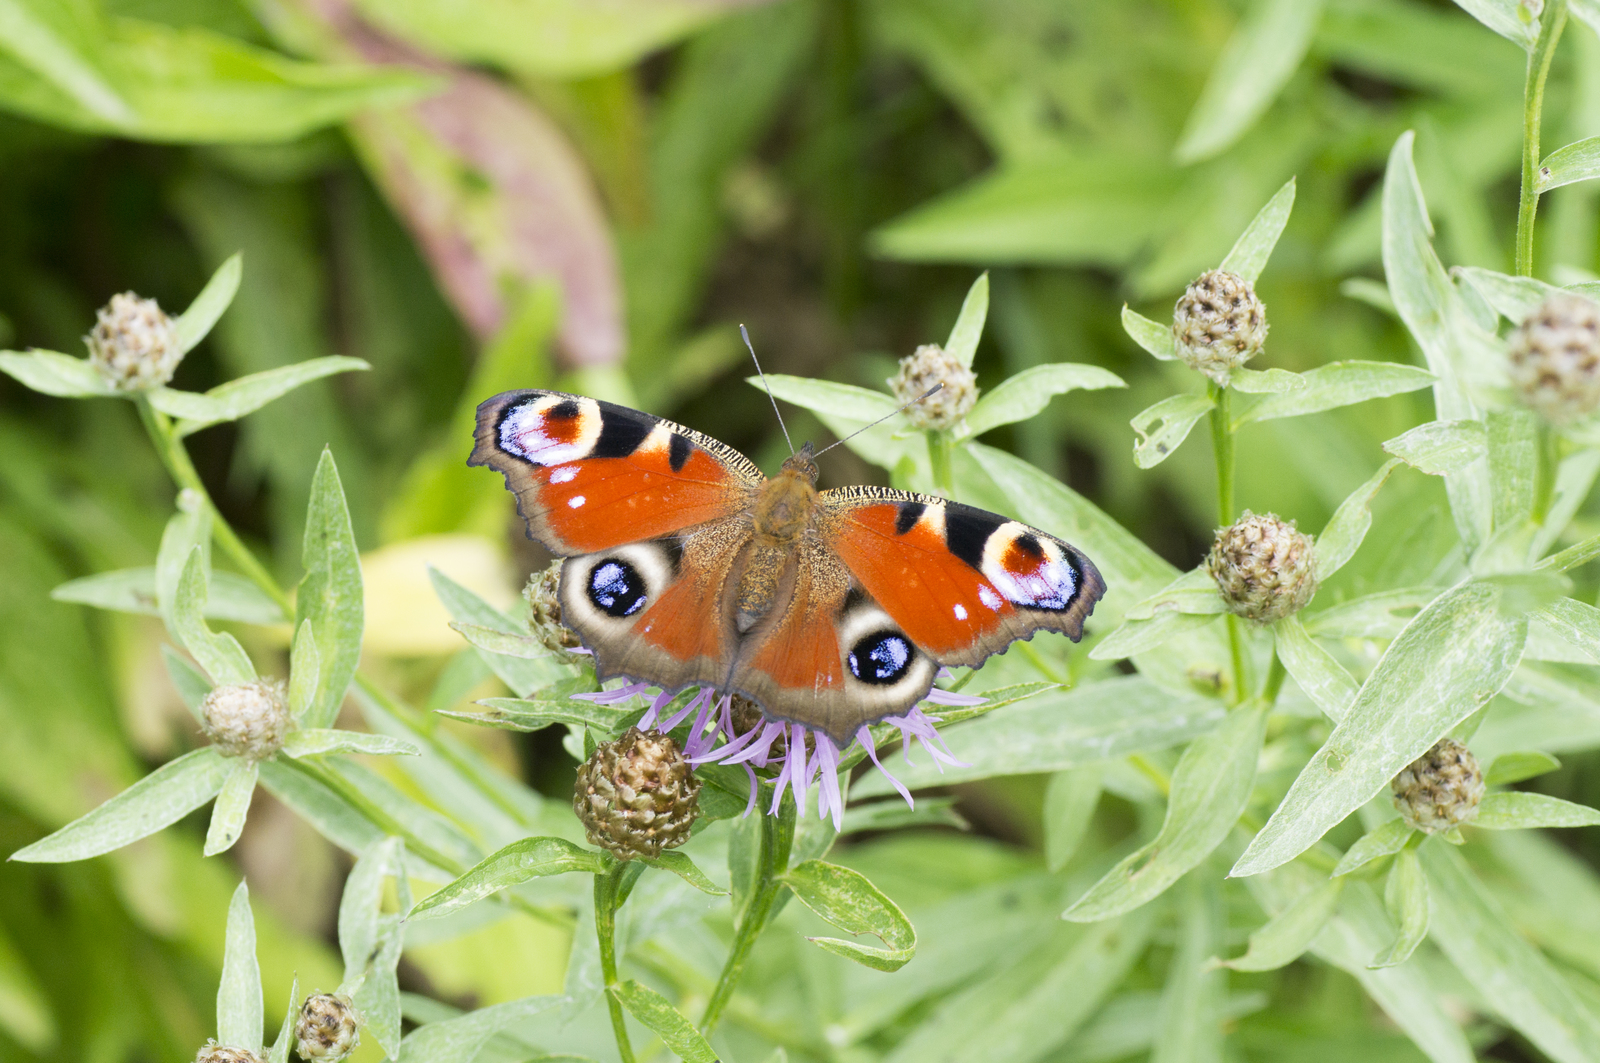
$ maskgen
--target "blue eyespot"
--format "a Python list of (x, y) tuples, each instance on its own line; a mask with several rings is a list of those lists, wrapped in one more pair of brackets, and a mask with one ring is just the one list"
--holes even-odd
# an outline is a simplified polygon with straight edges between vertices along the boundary
[(904, 676), (910, 667), (914, 652), (909, 642), (901, 635), (888, 631), (869, 634), (858, 641), (849, 652), (847, 662), (853, 675), (863, 682), (877, 685), (894, 683)]
[(590, 574), (587, 590), (591, 603), (610, 616), (619, 618), (631, 615), (643, 606), (647, 600), (645, 581), (630, 564), (614, 558), (608, 558), (596, 565)]

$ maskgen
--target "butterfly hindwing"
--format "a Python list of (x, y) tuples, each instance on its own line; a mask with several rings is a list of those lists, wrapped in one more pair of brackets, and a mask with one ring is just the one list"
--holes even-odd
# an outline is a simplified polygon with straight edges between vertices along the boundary
[(864, 588), (920, 648), (942, 664), (975, 666), (1013, 642), (1041, 630), (1060, 631), (1076, 641), (1090, 612), (1105, 590), (1104, 580), (1087, 557), (1064, 541), (1008, 518), (940, 498), (879, 488), (859, 487), (824, 491), (819, 498), (823, 538)]
[(746, 510), (765, 478), (747, 458), (710, 437), (645, 413), (589, 398), (542, 390), (505, 392), (479, 404), (472, 465), (486, 465), (504, 473), (531, 535), (559, 555), (569, 556), (659, 537)]

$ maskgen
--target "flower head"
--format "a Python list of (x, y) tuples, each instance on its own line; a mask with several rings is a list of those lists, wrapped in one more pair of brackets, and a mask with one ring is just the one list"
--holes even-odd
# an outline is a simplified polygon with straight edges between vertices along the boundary
[(236, 1047), (224, 1046), (213, 1040), (209, 1040), (200, 1050), (196, 1057), (195, 1063), (263, 1063), (262, 1057), (255, 1051)]
[(296, 1051), (303, 1060), (331, 1063), (344, 1059), (359, 1045), (359, 1020), (348, 995), (320, 993), (310, 994), (304, 1002), (295, 1026)]
[(207, 694), (201, 705), (202, 725), (206, 734), (222, 753), (229, 756), (243, 756), (255, 760), (267, 759), (279, 751), (291, 726), (284, 685), (281, 681), (270, 680), (218, 687)]
[(654, 857), (685, 842), (700, 811), (698, 797), (701, 784), (671, 735), (645, 732), (636, 727), (628, 730), (618, 741), (602, 743), (591, 758), (578, 771), (573, 804), (591, 843), (605, 848), (624, 861), (637, 856)]
[(1509, 350), (1511, 380), (1523, 403), (1554, 423), (1567, 423), (1600, 409), (1600, 305), (1589, 299), (1566, 292), (1551, 295), (1511, 334)]
[(573, 650), (580, 647), (581, 642), (577, 634), (564, 625), (558, 594), (559, 582), (563, 560), (558, 558), (545, 569), (530, 576), (523, 590), (523, 596), (529, 607), (528, 623), (531, 633), (552, 651)]
[(1249, 282), (1234, 274), (1220, 270), (1211, 270), (1196, 278), (1178, 301), (1174, 311), (1173, 334), (1179, 355), (1190, 366), (1222, 386), (1228, 383), (1232, 373), (1262, 350), (1268, 329), (1264, 307)]
[[(949, 429), (959, 424), (975, 405), (979, 393), (974, 372), (938, 345), (931, 344), (918, 347), (914, 353), (900, 360), (899, 373), (887, 381), (899, 402), (912, 404), (904, 410), (912, 425), (922, 429)], [(941, 383), (943, 388), (920, 403), (915, 401)]]
[(1314, 569), (1311, 537), (1297, 531), (1294, 522), (1285, 523), (1273, 514), (1256, 515), (1247, 510), (1235, 524), (1218, 530), (1206, 564), (1230, 612), (1267, 624), (1299, 611), (1315, 593), (1317, 582)]
[(1414, 828), (1429, 833), (1441, 832), (1468, 822), (1474, 818), (1486, 788), (1484, 777), (1476, 759), (1465, 745), (1446, 737), (1397, 775), (1391, 783), (1394, 805), (1408, 824)]
[(178, 349), (175, 322), (159, 309), (155, 300), (141, 298), (131, 292), (114, 295), (108, 304), (98, 311), (96, 325), (86, 339), (90, 354), (90, 361), (108, 383), (120, 390), (143, 391), (162, 386), (171, 379), (182, 357)]

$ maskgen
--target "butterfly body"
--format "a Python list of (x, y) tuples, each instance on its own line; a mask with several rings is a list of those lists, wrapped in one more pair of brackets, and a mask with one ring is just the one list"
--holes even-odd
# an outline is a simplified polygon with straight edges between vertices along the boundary
[(480, 404), (472, 463), (503, 472), (533, 537), (566, 558), (559, 591), (564, 620), (593, 652), (600, 677), (627, 676), (673, 691), (699, 685), (752, 698), (767, 716), (823, 731), (843, 747), (863, 724), (903, 714), (929, 693), (941, 664), (974, 665), (1039, 630), (1057, 630), (1076, 638), (1105, 585), (1089, 559), (1060, 539), (997, 515), (931, 496), (867, 487), (819, 491), (809, 444), (769, 480), (745, 456), (702, 434), (637, 411), (559, 392), (529, 390), (501, 394)]

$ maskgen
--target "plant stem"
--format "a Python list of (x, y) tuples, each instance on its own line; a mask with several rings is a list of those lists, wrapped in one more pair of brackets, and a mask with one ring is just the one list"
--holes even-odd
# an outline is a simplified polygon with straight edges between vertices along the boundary
[[(1208, 393), (1214, 403), (1210, 416), (1217, 485), (1219, 526), (1226, 527), (1234, 521), (1235, 483), (1235, 445), (1230, 406), (1231, 389), (1209, 381)], [(1246, 680), (1242, 639), (1238, 618), (1230, 613), (1226, 618), (1233, 682), (1233, 701), (1236, 705), (1244, 701)]]
[(1521, 185), (1516, 238), (1515, 273), (1520, 276), (1532, 276), (1534, 265), (1534, 232), (1539, 193), (1537, 185), (1539, 179), (1542, 108), (1546, 80), (1557, 43), (1564, 27), (1567, 15), (1567, 0), (1547, 0), (1541, 17), (1540, 30), (1534, 49), (1529, 54), (1524, 91), (1524, 124)]
[(946, 497), (953, 497), (954, 492), (952, 462), (952, 447), (947, 433), (937, 429), (927, 429), (926, 435), (933, 478), (938, 491)]
[(1536, 523), (1543, 525), (1548, 517), (1560, 465), (1560, 436), (1546, 419), (1540, 417), (1537, 422), (1537, 459), (1534, 502), (1531, 515)]
[(754, 944), (774, 913), (775, 905), (784, 887), (781, 877), (787, 870), (795, 829), (796, 807), (791, 793), (786, 791), (777, 815), (763, 817), (757, 876), (748, 901), (736, 927), (735, 938), (721, 974), (708, 1002), (700, 1023), (701, 1032), (708, 1037), (731, 999)]
[(1287, 676), (1287, 670), (1275, 650), (1261, 696), (1262, 702), (1270, 708), (1276, 702)]
[(624, 861), (617, 861), (607, 872), (594, 875), (594, 914), (602, 971), (607, 991), (606, 996), (617, 1046), (622, 1063), (634, 1063), (635, 1058), (626, 1028), (624, 1012), (621, 1003), (611, 990), (619, 984), (615, 947), (615, 918), (619, 881), (629, 865)]

